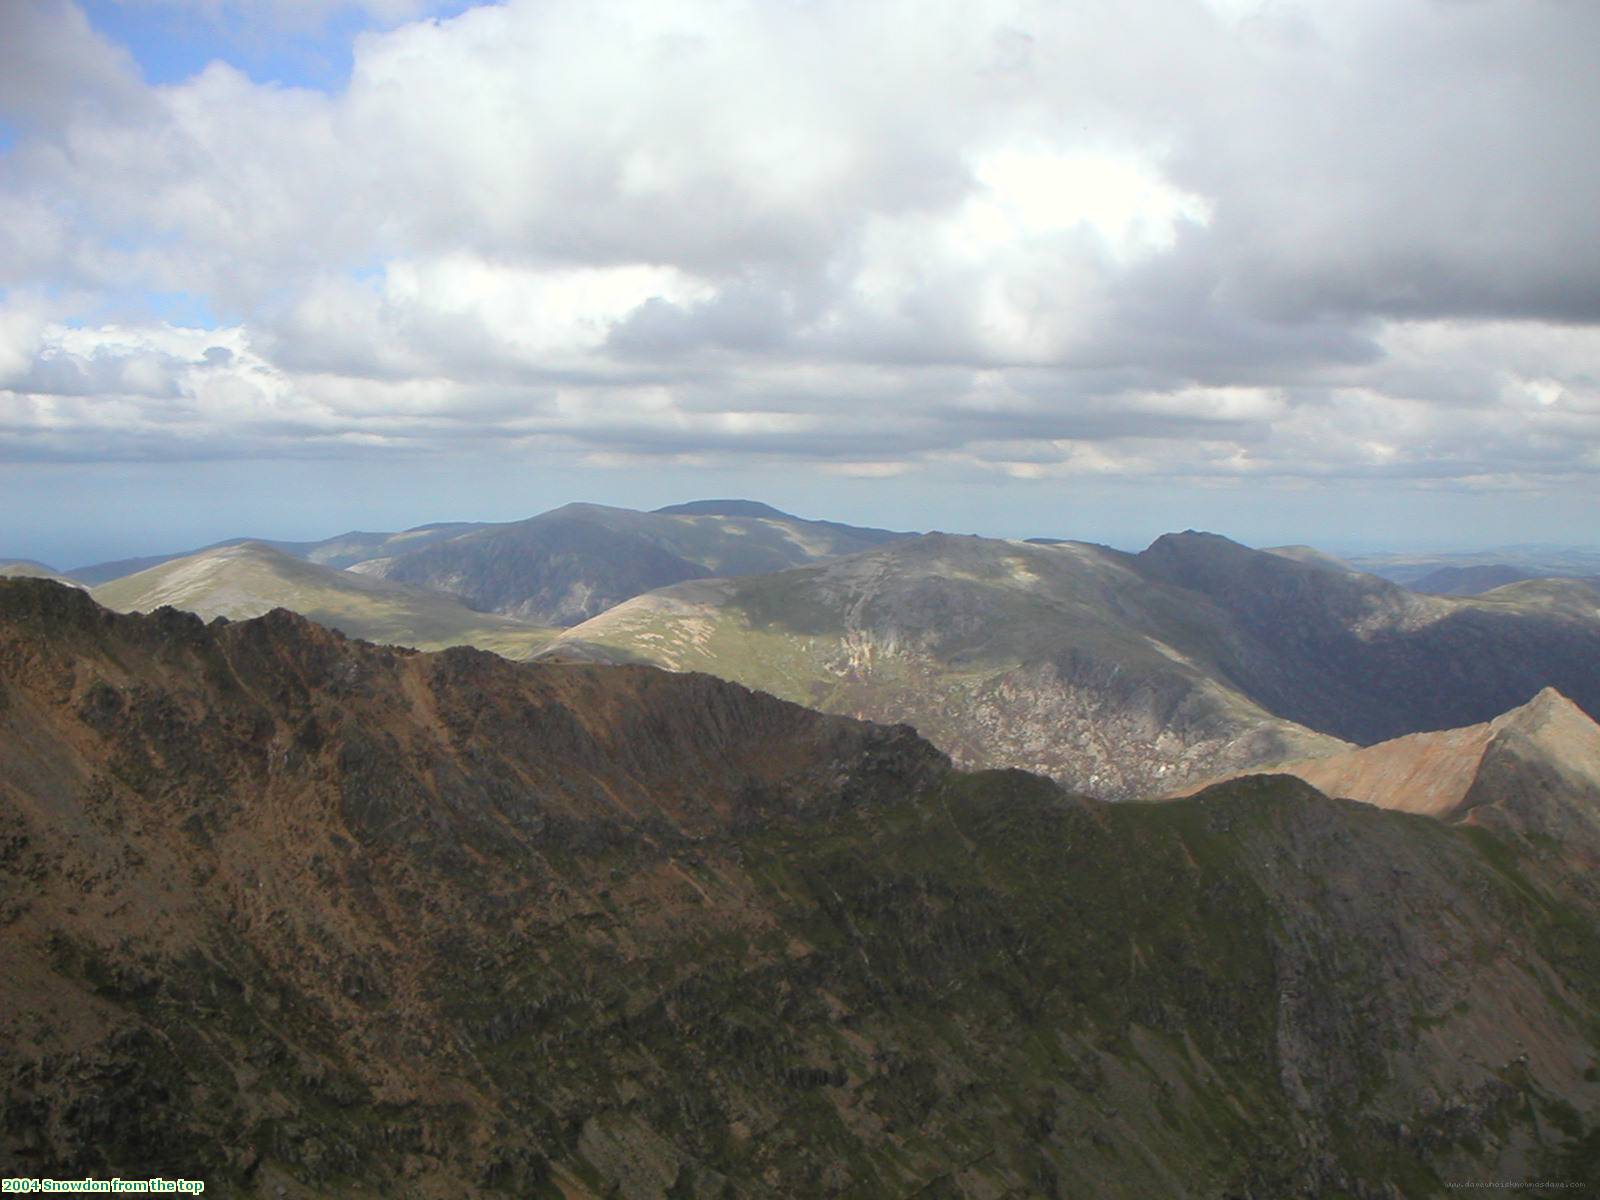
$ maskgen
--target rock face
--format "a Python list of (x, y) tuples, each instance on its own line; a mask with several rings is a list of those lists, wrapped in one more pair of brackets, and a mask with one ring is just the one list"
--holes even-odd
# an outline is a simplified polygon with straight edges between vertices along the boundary
[(429, 655), (353, 643), (287, 613), (210, 627), (183, 613), (120, 617), (53, 583), (0, 581), (0, 1174), (204, 1178), (211, 1194), (255, 1196), (1348, 1196), (1440, 1195), (1451, 1180), (1544, 1178), (1598, 1184), (1600, 949), (1594, 902), (1552, 870), (1547, 836), (1479, 824), (1454, 826), (1326, 797), (1288, 776), (1243, 779), (1174, 804), (1099, 805), (1016, 771), (963, 776), (910, 731), (825, 716), (709, 678), (630, 667), (512, 663), (472, 650)]
[(1080, 543), (1035, 544), (933, 534), (829, 563), (756, 578), (688, 583), (637, 598), (563, 634), (549, 653), (707, 671), (830, 711), (911, 723), (965, 767), (1019, 767), (1048, 774), (1067, 786), (1107, 798), (1137, 798), (1226, 773), (1422, 730), (1483, 721), (1553, 683), (1591, 711), (1600, 711), (1600, 598), (1576, 583), (1465, 601), (1422, 596), (1298, 549), (1262, 553), (1212, 535), (1188, 533), (1165, 536), (1138, 556)]
[(1204, 645), (1206, 610), (1195, 611), (1195, 598), (1141, 577), (1129, 555), (1082, 543), (1037, 544), (932, 534), (833, 562), (756, 578), (688, 583), (637, 598), (561, 635), (549, 654), (653, 662), (670, 668), (707, 671), (835, 713), (909, 722), (965, 768), (1018, 767), (1047, 774), (1072, 788), (1106, 798), (1130, 798), (1164, 791), (1177, 781), (1212, 777), (1230, 768), (1343, 749), (1344, 743), (1278, 719), (1225, 682), (1214, 667), (1216, 648)]

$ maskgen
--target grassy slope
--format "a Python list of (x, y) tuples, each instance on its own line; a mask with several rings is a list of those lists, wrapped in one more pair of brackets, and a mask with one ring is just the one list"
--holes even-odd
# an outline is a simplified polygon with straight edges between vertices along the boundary
[(251, 543), (267, 546), (290, 556), (338, 568), (381, 556), (410, 552), (479, 528), (481, 523), (443, 523), (422, 526), (398, 533), (353, 531), (318, 541), (300, 542), (267, 539), (235, 538), (187, 551), (101, 562), (76, 569), (73, 575), (93, 587), (181, 559)]
[(452, 645), (472, 645), (514, 658), (526, 658), (547, 644), (554, 631), (491, 614), (473, 612), (449, 597), (362, 576), (295, 558), (259, 543), (245, 543), (178, 559), (93, 588), (96, 600), (120, 611), (150, 611), (165, 604), (209, 618), (220, 616), (233, 620), (257, 616), (273, 608), (284, 607), (355, 638), (436, 650)]

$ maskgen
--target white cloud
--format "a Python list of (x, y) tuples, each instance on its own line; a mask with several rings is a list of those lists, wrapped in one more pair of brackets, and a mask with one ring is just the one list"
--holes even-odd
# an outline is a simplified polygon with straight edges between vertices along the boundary
[[(21, 134), (0, 159), (0, 268), (17, 289), (0, 312), (5, 454), (15, 457), (443, 451), (464, 442), (557, 446), (599, 463), (783, 456), (866, 478), (962, 460), (1021, 477), (1170, 474), (1215, 477), (1567, 478), (1595, 470), (1600, 261), (1590, 210), (1600, 173), (1592, 142), (1600, 21), (1593, 6), (1393, 2), (1325, 5), (1178, 0), (1115, 3), (694, 0), (514, 0), (359, 36), (348, 85), (331, 92), (261, 85), (221, 62), (182, 84), (152, 88), (65, 3), (8, 12), (0, 100)], [(325, 22), (337, 0), (183, 0), (211, 14)], [(223, 330), (180, 330), (139, 309), (146, 292), (191, 294), (228, 318)], [(374, 0), (363, 7), (385, 23), (427, 14), (422, 0)]]

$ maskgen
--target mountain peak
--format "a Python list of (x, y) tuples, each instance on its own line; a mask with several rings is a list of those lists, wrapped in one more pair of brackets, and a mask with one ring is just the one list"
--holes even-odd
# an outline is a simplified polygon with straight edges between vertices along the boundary
[(1157, 569), (1186, 573), (1194, 570), (1209, 571), (1219, 569), (1230, 570), (1237, 564), (1260, 559), (1271, 563), (1292, 561), (1264, 554), (1220, 534), (1190, 529), (1161, 535), (1136, 557)]
[(1593, 724), (1589, 717), (1582, 710), (1555, 687), (1547, 685), (1526, 703), (1508, 711), (1495, 721), (1496, 725), (1513, 723), (1526, 724), (1572, 715)]
[(1594, 781), (1600, 786), (1600, 726), (1585, 712), (1554, 687), (1546, 687), (1525, 704), (1507, 712), (1488, 724), (1495, 742), (1517, 741), (1527, 747), (1537, 747), (1540, 754), (1567, 769), (1584, 769), (1585, 763), (1592, 764)]
[(1300, 778), (1325, 793), (1389, 809), (1456, 821), (1508, 820), (1524, 827), (1569, 835), (1574, 811), (1593, 809), (1588, 821), (1600, 820), (1592, 801), (1600, 800), (1600, 725), (1554, 687), (1546, 687), (1525, 703), (1487, 722), (1451, 729), (1407, 735), (1370, 746), (1319, 758), (1288, 763), (1274, 769)]
[(727, 498), (699, 500), (661, 507), (653, 511), (658, 515), (717, 516), (756, 518), (798, 519), (766, 503), (744, 499)]
[(69, 583), (36, 576), (0, 577), (0, 618), (40, 624), (87, 627), (100, 619), (105, 611), (92, 600), (83, 588)]

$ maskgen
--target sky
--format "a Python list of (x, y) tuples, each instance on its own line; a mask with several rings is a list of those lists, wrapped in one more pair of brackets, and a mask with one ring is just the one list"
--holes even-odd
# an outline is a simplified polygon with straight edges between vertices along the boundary
[(1508, 542), (1595, 544), (1600, 502), (1600, 5), (1582, 0), (673, 0), (8, 0), (0, 5), (0, 554), (67, 566), (245, 535), (299, 539), (442, 520), (515, 520), (575, 499), (647, 507), (710, 496), (749, 496), (804, 515), (879, 525), (1142, 545), (1166, 529), (1208, 528), (1256, 545), (1306, 542), (1332, 549), (1458, 549)]

